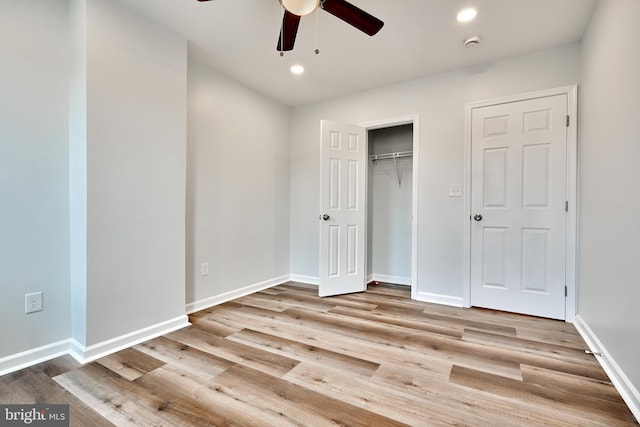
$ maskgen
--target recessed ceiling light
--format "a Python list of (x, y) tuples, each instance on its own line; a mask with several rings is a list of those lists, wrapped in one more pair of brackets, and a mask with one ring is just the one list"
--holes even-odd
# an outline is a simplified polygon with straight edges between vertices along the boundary
[(473, 8), (462, 9), (457, 15), (457, 18), (458, 22), (464, 23), (472, 21), (476, 16), (477, 14), (477, 10)]
[(296, 64), (294, 65), (292, 65), (290, 69), (291, 73), (296, 74), (294, 75), (299, 75), (303, 74), (305, 69), (304, 68), (302, 65)]

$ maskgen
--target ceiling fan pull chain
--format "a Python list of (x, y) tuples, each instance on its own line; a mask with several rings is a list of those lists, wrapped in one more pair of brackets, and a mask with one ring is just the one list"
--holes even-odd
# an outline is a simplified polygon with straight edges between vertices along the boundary
[(318, 7), (315, 12), (316, 24), (316, 39), (315, 43), (316, 47), (315, 52), (316, 56), (320, 52), (318, 47), (319, 33), (319, 11), (320, 7)]
[[(280, 42), (280, 56), (283, 57), (284, 55), (284, 22), (282, 26), (281, 25)], [(283, 10), (285, 13), (286, 15), (286, 9), (283, 4), (282, 6)]]

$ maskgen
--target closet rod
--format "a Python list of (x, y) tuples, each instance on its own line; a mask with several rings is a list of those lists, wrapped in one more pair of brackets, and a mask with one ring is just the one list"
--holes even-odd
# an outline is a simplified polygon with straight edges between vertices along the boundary
[(369, 156), (370, 161), (371, 160), (377, 160), (394, 159), (408, 157), (412, 157), (414, 152), (410, 151), (401, 151), (403, 152), (398, 152), (379, 154), (374, 154)]
[(393, 159), (395, 164), (396, 173), (398, 182), (398, 186), (401, 187), (402, 177), (402, 173), (400, 168), (398, 164), (398, 159), (400, 158), (413, 157), (413, 151), (404, 151), (402, 152), (388, 153), (382, 154), (378, 154), (370, 155), (369, 158), (375, 163), (379, 160), (389, 159)]

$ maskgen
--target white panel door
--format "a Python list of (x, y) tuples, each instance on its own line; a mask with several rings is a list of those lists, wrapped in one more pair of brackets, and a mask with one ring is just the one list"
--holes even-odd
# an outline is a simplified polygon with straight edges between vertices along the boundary
[(365, 291), (366, 287), (365, 267), (366, 193), (366, 157), (367, 153), (366, 130), (361, 127), (322, 120), (321, 125), (321, 193), (320, 228), (320, 275), (319, 296), (325, 296)]
[(565, 319), (565, 264), (567, 177), (567, 95), (552, 96), (472, 109), (471, 210), (471, 305), (558, 319)]

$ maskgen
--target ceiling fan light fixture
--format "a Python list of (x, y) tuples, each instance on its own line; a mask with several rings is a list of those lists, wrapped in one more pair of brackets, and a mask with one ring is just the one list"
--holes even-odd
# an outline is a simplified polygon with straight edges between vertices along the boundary
[(299, 16), (303, 16), (308, 14), (314, 11), (318, 8), (320, 4), (320, 0), (280, 0), (281, 5), (289, 12), (295, 15)]
[(473, 8), (468, 8), (460, 11), (457, 15), (457, 21), (461, 23), (465, 23), (474, 20), (477, 14), (477, 10)]

